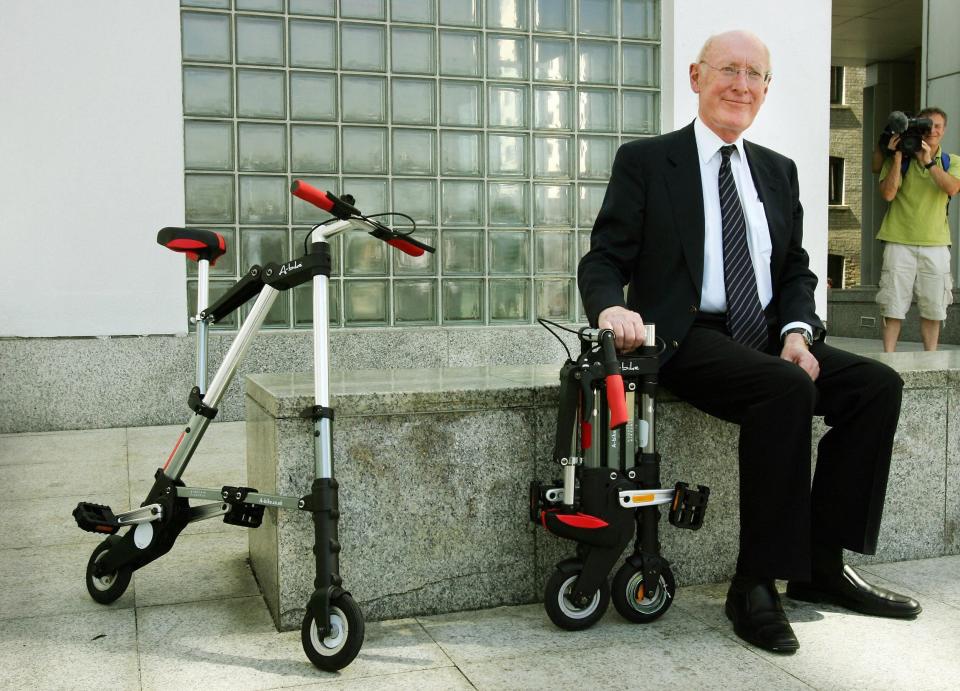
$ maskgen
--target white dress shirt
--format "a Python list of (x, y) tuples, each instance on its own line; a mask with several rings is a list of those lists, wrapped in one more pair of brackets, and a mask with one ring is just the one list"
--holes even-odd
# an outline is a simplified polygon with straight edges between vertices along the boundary
[[(704, 264), (700, 310), (710, 313), (724, 313), (728, 308), (725, 288), (722, 225), (718, 179), (722, 156), (719, 149), (727, 143), (696, 118), (694, 128), (699, 159), (704, 209)], [(740, 137), (733, 144), (737, 149), (731, 153), (730, 163), (744, 215), (747, 229), (747, 242), (754, 269), (761, 306), (766, 309), (772, 298), (772, 281), (770, 268), (772, 244), (764, 206), (758, 195)], [(781, 334), (788, 329), (800, 326), (812, 331), (807, 323), (793, 322), (782, 327)]]

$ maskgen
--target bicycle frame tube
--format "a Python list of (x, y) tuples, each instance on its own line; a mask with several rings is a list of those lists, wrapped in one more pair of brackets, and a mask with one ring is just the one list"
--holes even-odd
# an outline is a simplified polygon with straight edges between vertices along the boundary
[[(216, 409), (238, 367), (263, 323), (279, 292), (269, 285), (265, 285), (239, 330), (203, 398), (203, 404)], [(328, 310), (327, 304), (328, 282), (327, 276), (318, 276), (314, 279), (314, 325), (315, 335), (314, 356), (316, 405), (329, 407)], [(175, 480), (180, 478), (210, 422), (209, 418), (196, 414), (191, 418), (164, 467), (165, 475)], [(333, 473), (331, 424), (328, 418), (319, 418), (316, 423), (315, 447), (317, 478), (331, 478)], [(369, 230), (368, 226), (356, 220), (345, 220), (315, 227), (312, 239), (321, 243), (350, 228)], [(203, 366), (205, 371), (206, 331), (204, 327)], [(200, 367), (199, 342), (198, 344), (198, 377)], [(198, 320), (198, 337), (201, 332)], [(198, 283), (207, 286), (205, 280)]]
[[(329, 280), (327, 276), (319, 275), (313, 278), (314, 371), (315, 405), (329, 408), (329, 325), (328, 300)], [(316, 478), (333, 478), (332, 437), (331, 419), (323, 417), (315, 420), (314, 450)], [(329, 236), (317, 228), (313, 234), (313, 241), (326, 243)]]
[(208, 322), (199, 316), (209, 305), (209, 261), (201, 258), (198, 262), (197, 305), (197, 314), (195, 318), (197, 351), (196, 356), (196, 385), (202, 395), (206, 392), (206, 382), (208, 347)]
[[(330, 400), (329, 385), (329, 321), (328, 302), (329, 280), (327, 276), (320, 275), (313, 278), (314, 371), (315, 406), (329, 407)], [(332, 435), (331, 419), (323, 417), (316, 419), (314, 427), (315, 477), (320, 479), (333, 478)], [(334, 236), (352, 227), (366, 231), (367, 227), (353, 220), (343, 220), (326, 225), (314, 227), (311, 240), (315, 243), (325, 243)]]
[(210, 407), (217, 407), (239, 364), (248, 350), (254, 337), (259, 330), (280, 291), (268, 286), (264, 286), (225, 356), (222, 364), (211, 383), (203, 402)]
[[(637, 444), (643, 453), (650, 454), (655, 453), (655, 396), (643, 392), (640, 397), (641, 412), (637, 437)], [(652, 345), (656, 344), (655, 324), (646, 324), (645, 344)]]
[[(313, 316), (314, 322), (314, 360), (315, 400), (317, 406), (329, 407), (328, 312), (327, 308), (328, 292), (328, 278), (324, 276), (317, 276), (313, 278), (314, 290)], [(316, 419), (315, 428), (315, 469), (317, 478), (333, 478), (332, 441), (331, 419), (325, 417)]]
[[(237, 335), (233, 341), (203, 400), (204, 404), (212, 408), (217, 407), (258, 330), (262, 325), (279, 292), (270, 286), (264, 286)], [(211, 420), (196, 413), (191, 419), (177, 443), (164, 469), (165, 474), (170, 478), (176, 480), (180, 478)]]

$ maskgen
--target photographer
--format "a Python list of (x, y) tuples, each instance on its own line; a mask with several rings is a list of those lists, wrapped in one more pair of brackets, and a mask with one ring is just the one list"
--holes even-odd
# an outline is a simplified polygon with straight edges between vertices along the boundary
[(876, 238), (884, 242), (883, 265), (876, 301), (881, 307), (883, 349), (893, 353), (914, 292), (917, 296), (922, 341), (926, 351), (936, 350), (942, 321), (946, 319), (946, 309), (952, 300), (952, 282), (950, 272), (950, 234), (946, 212), (949, 199), (960, 190), (960, 156), (942, 154), (940, 144), (947, 122), (946, 112), (931, 106), (920, 112), (916, 120), (909, 121), (901, 113), (894, 113), (904, 122), (898, 133), (890, 137), (885, 150), (888, 155), (882, 166), (879, 185), (882, 196), (890, 205)]

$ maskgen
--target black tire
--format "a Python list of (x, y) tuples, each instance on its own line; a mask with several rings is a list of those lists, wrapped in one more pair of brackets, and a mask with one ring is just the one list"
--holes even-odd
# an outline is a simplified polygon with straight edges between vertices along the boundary
[(129, 585), (133, 571), (128, 567), (122, 567), (115, 572), (98, 577), (94, 576), (94, 565), (107, 554), (113, 541), (109, 538), (99, 544), (94, 550), (89, 558), (86, 570), (86, 586), (91, 597), (97, 602), (103, 604), (109, 604), (121, 597)]
[(610, 602), (610, 592), (609, 585), (605, 578), (588, 605), (581, 608), (574, 604), (569, 598), (573, 586), (580, 574), (582, 568), (578, 567), (575, 571), (555, 571), (547, 582), (545, 589), (545, 609), (552, 622), (560, 628), (567, 630), (580, 630), (590, 627), (603, 616)]
[(331, 623), (337, 628), (321, 641), (314, 617), (308, 609), (301, 626), (301, 641), (305, 653), (313, 665), (325, 671), (337, 671), (351, 663), (360, 650), (364, 637), (364, 620), (361, 610), (349, 594), (344, 593), (330, 601)]
[(617, 572), (613, 580), (612, 597), (615, 608), (626, 620), (636, 623), (647, 623), (656, 620), (669, 609), (673, 601), (676, 588), (674, 576), (669, 566), (665, 564), (661, 571), (657, 587), (651, 591), (645, 587), (642, 572), (627, 561)]

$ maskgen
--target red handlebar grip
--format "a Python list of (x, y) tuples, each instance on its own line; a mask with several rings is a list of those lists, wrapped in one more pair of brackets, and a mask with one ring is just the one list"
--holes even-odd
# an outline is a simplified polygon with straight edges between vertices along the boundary
[(304, 200), (328, 212), (332, 210), (334, 205), (332, 201), (327, 197), (325, 193), (300, 180), (294, 180), (291, 186), (291, 193), (295, 196)]
[(409, 255), (417, 257), (423, 255), (424, 249), (416, 246), (404, 239), (398, 237), (386, 240), (387, 244), (399, 249)]
[(625, 392), (621, 374), (611, 375), (606, 377), (606, 385), (607, 401), (610, 413), (610, 429), (614, 429), (625, 424), (628, 419), (626, 407)]

